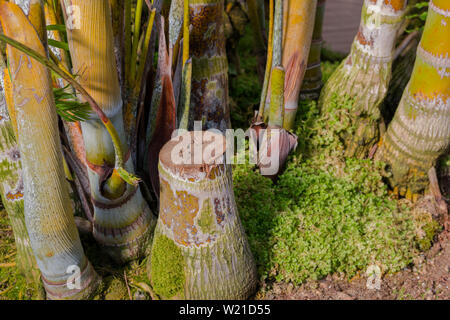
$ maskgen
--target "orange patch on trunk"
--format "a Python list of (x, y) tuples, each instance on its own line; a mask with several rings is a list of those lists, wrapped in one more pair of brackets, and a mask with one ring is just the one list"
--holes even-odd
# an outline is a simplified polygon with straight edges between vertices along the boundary
[(373, 40), (367, 39), (363, 34), (360, 29), (358, 32), (356, 37), (357, 37), (358, 42), (362, 45), (367, 45), (372, 46), (373, 44)]
[[(384, 4), (388, 6), (389, 6), (396, 11), (402, 10), (405, 6), (405, 0), (384, 0)], [(375, 4), (379, 1), (375, 0), (368, 0), (372, 3)]]
[(193, 242), (197, 245), (201, 244), (196, 240), (197, 229), (194, 224), (194, 220), (199, 211), (199, 200), (196, 196), (192, 195), (185, 191), (178, 191), (174, 192), (168, 182), (162, 179), (161, 180), (160, 188), (161, 194), (160, 202), (161, 206), (160, 211), (160, 218), (165, 225), (173, 231), (174, 237), (174, 241), (181, 245), (190, 246)]
[(405, 0), (384, 0), (384, 2), (387, 6), (388, 5), (396, 11), (402, 10), (404, 8), (405, 4)]

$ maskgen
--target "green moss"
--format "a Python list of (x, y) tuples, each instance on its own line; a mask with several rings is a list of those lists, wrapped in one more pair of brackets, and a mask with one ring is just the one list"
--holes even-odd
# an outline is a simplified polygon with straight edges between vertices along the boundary
[(104, 280), (104, 281), (106, 289), (104, 295), (104, 299), (107, 300), (127, 300), (129, 299), (127, 287), (126, 286), (122, 279), (114, 277), (110, 277), (105, 279)]
[[(0, 299), (17, 300), (42, 299), (45, 295), (40, 287), (35, 286), (28, 282), (24, 276), (22, 275), (17, 267), (0, 267)], [(11, 263), (15, 262), (15, 254), (16, 250), (14, 242), (14, 239), (7, 214), (5, 210), (0, 209), (0, 263)]]
[(435, 236), (442, 230), (442, 226), (436, 221), (432, 217), (428, 212), (421, 212), (415, 215), (414, 217), (416, 228), (416, 238), (417, 246), (421, 251), (425, 251), (430, 249), (433, 243)]
[(215, 217), (214, 216), (212, 210), (211, 204), (209, 199), (205, 199), (203, 203), (202, 208), (200, 215), (198, 219), (198, 224), (201, 230), (204, 234), (211, 234), (215, 233), (216, 229)]
[(295, 132), (299, 137), (299, 148), (289, 159), (286, 170), (280, 177), (276, 185), (262, 176), (250, 165), (236, 166), (233, 172), (234, 188), (239, 212), (258, 266), (259, 273), (262, 279), (291, 282), (299, 284), (308, 279), (318, 279), (336, 272), (341, 272), (351, 277), (373, 264), (381, 266), (383, 272), (392, 273), (400, 270), (412, 263), (414, 256), (418, 254), (418, 248), (427, 249), (419, 244), (418, 234), (424, 234), (429, 244), (436, 232), (433, 227), (417, 223), (407, 206), (403, 206), (389, 196), (383, 180), (384, 173), (384, 163), (343, 157), (344, 146), (341, 135), (351, 133), (353, 129), (346, 117), (352, 106), (352, 100), (345, 97), (340, 100), (336, 99), (321, 113), (315, 101), (302, 101), (298, 113)]
[(156, 234), (154, 240), (151, 257), (151, 265), (150, 276), (154, 291), (162, 297), (166, 298), (179, 297), (183, 295), (185, 280), (185, 275), (184, 271), (185, 265), (181, 250), (172, 240), (161, 234)]

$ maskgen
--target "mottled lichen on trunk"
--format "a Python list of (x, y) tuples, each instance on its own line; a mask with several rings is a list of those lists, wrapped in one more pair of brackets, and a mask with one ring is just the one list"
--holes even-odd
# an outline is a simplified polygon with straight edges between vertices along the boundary
[[(224, 8), (224, 0), (205, 0), (190, 2), (189, 5), (190, 21), (192, 28), (190, 35), (190, 55), (192, 58), (192, 81), (191, 102), (193, 119), (197, 121), (204, 121), (203, 126), (205, 129), (214, 128), (223, 131), (230, 127), (230, 118), (228, 102), (228, 65), (225, 48), (224, 24), (223, 20)], [(190, 123), (188, 127), (193, 128), (193, 123)]]
[[(156, 237), (163, 236), (169, 239), (182, 254), (183, 262), (173, 262), (178, 266), (183, 265), (183, 279), (182, 289), (171, 297), (161, 294), (165, 298), (206, 299), (245, 299), (252, 293), (256, 285), (256, 268), (237, 211), (232, 188), (231, 169), (228, 165), (211, 165), (207, 170), (200, 165), (184, 170), (166, 162), (168, 157), (160, 157), (159, 169), (161, 182), (161, 197), (160, 214), (156, 229)], [(156, 254), (154, 242), (152, 250), (152, 258), (150, 264), (150, 272), (151, 282), (155, 281), (154, 275), (166, 272), (164, 268), (153, 262)], [(166, 154), (164, 147), (160, 154)]]
[(379, 138), (380, 132), (379, 127), (382, 122), (380, 107), (386, 95), (391, 76), (391, 71), (395, 41), (405, 13), (405, 0), (396, 1), (403, 4), (400, 9), (393, 9), (390, 3), (379, 1), (374, 2), (366, 0), (362, 10), (360, 27), (352, 45), (351, 53), (341, 64), (327, 82), (321, 94), (319, 102), (321, 107), (330, 103), (334, 95), (348, 96), (354, 100), (354, 110), (350, 113), (351, 121), (359, 127), (355, 136), (346, 141), (346, 156), (366, 157)]

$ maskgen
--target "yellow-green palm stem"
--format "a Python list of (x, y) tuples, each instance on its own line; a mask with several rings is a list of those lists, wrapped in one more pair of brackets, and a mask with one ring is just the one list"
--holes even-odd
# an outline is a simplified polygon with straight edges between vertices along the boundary
[[(274, 17), (272, 38), (271, 67), (270, 75), (272, 74), (272, 70), (277, 66), (282, 65), (282, 54), (283, 50), (282, 46), (283, 40), (283, 0), (275, 0), (274, 11)], [(270, 96), (271, 88), (270, 90), (272, 80), (269, 76), (268, 90), (268, 94), (266, 96), (264, 114), (264, 123), (268, 121), (270, 110)]]
[[(223, 14), (224, 8), (224, 0), (189, 0), (190, 19), (190, 24), (195, 26), (190, 33), (190, 43), (189, 48), (192, 61), (192, 81), (191, 102), (193, 118), (194, 121), (202, 121), (204, 129), (215, 128), (224, 131), (231, 126), (230, 119), (230, 113), (228, 101), (228, 63), (226, 53), (225, 43)], [(193, 129), (193, 122), (190, 122), (189, 129)]]
[[(0, 194), (3, 206), (8, 214), (14, 237), (17, 250), (15, 261), (20, 273), (24, 275), (28, 281), (36, 285), (40, 285), (40, 273), (32, 250), (28, 233), (25, 225), (22, 172), (19, 149), (17, 143), (14, 126), (8, 114), (6, 96), (6, 90), (8, 90), (4, 84), (5, 72), (9, 72), (7, 71), (3, 56), (0, 51)], [(7, 78), (10, 75), (6, 74)], [(10, 86), (9, 90), (13, 89)]]
[[(14, 105), (17, 114), (19, 143), (23, 172), (25, 220), (31, 243), (46, 291), (48, 299), (80, 299), (89, 297), (98, 285), (99, 278), (84, 254), (74, 219), (74, 211), (64, 173), (56, 109), (52, 91), (52, 85), (49, 70), (43, 65), (15, 48), (7, 46), (9, 66), (14, 90)], [(18, 40), (41, 55), (45, 55), (45, 48), (35, 30), (20, 8), (10, 2), (0, 1), (0, 15), (3, 31), (12, 38)], [(80, 282), (72, 289), (67, 284), (72, 276), (70, 269), (81, 272), (74, 277)]]
[(143, 5), (143, 0), (137, 0), (137, 3), (135, 12), (134, 29), (133, 33), (132, 50), (128, 82), (131, 89), (135, 86), (135, 81), (137, 58), (138, 47), (140, 35), (141, 21)]
[(184, 4), (183, 29), (183, 53), (182, 57), (183, 69), (186, 65), (186, 63), (189, 58), (189, 27), (190, 23), (189, 16), (189, 0), (184, 0)]
[(275, 0), (274, 14), (274, 18), (273, 43), (273, 50), (272, 67), (280, 66), (282, 62), (283, 38), (283, 15), (284, 5), (283, 0)]
[(143, 48), (139, 65), (137, 73), (137, 82), (135, 86), (135, 95), (137, 95), (141, 87), (146, 63), (149, 47), (151, 37), (154, 25), (154, 22), (156, 11), (155, 7), (150, 10), (150, 14), (146, 31), (144, 41)]
[(126, 140), (130, 147), (131, 148), (133, 157), (135, 156), (135, 146), (137, 118), (139, 97), (141, 91), (144, 72), (146, 67), (150, 41), (154, 24), (154, 20), (156, 12), (156, 8), (151, 8), (150, 11), (148, 22), (145, 34), (141, 38), (139, 47), (141, 47), (142, 51), (140, 55), (137, 71), (135, 71), (136, 65), (138, 63), (137, 58), (134, 54), (134, 48), (133, 50), (132, 61), (134, 61), (129, 71), (132, 82), (129, 82), (128, 89), (129, 95), (127, 98), (127, 102), (123, 111), (127, 138)]
[(273, 68), (271, 79), (271, 99), (270, 104), (269, 123), (268, 121), (269, 126), (279, 127), (283, 127), (284, 117), (285, 113), (284, 106), (284, 98), (285, 76), (285, 72), (284, 68), (280, 66), (275, 66), (277, 67)]
[(190, 118), (190, 102), (191, 92), (192, 70), (192, 61), (188, 60), (185, 65), (183, 69), (182, 79), (181, 96), (179, 103), (178, 114), (178, 124), (177, 128), (180, 129), (188, 130), (188, 126), (190, 121), (189, 116)]
[(382, 121), (381, 117), (380, 106), (386, 96), (391, 76), (391, 68), (394, 55), (394, 47), (398, 32), (403, 23), (406, 10), (406, 0), (393, 0), (389, 2), (383, 1), (365, 0), (363, 5), (360, 26), (359, 30), (353, 42), (350, 55), (343, 61), (324, 86), (319, 99), (319, 105), (323, 110), (325, 105), (332, 103), (336, 96), (341, 97), (345, 96), (349, 97), (354, 101), (350, 116), (352, 122), (356, 128), (356, 134), (341, 138), (345, 141), (346, 149), (345, 156), (366, 157), (373, 146), (379, 139), (380, 132), (379, 126)]
[(259, 113), (258, 111), (258, 116), (261, 120), (268, 117), (264, 117), (264, 112), (266, 103), (268, 87), (272, 68), (273, 48), (273, 36), (274, 14), (274, 0), (269, 0), (269, 25), (268, 44), (267, 57), (265, 73), (260, 102)]
[(396, 188), (401, 195), (421, 193), (428, 185), (428, 170), (435, 165), (439, 157), (447, 152), (450, 145), (450, 39), (450, 2), (440, 0), (434, 0), (429, 3), (428, 15), (421, 41), (418, 47), (415, 65), (412, 74), (393, 119), (379, 145), (376, 158), (388, 163), (392, 174), (388, 179), (392, 188)]
[(124, 34), (125, 41), (124, 39), (125, 61), (125, 70), (124, 70), (126, 82), (129, 84), (129, 74), (131, 66), (132, 50), (132, 31), (131, 33), (132, 25), (132, 12), (131, 8), (132, 4), (132, 0), (124, 0), (125, 13), (124, 26), (124, 30), (125, 36)]
[(315, 22), (310, 51), (308, 59), (308, 63), (300, 93), (300, 99), (304, 100), (308, 99), (312, 99), (314, 100), (319, 98), (321, 88), (322, 88), (321, 56), (321, 52), (323, 40), (322, 37), (323, 21), (324, 17), (326, 0), (318, 0), (316, 11)]
[(225, 139), (221, 134), (196, 131), (187, 133), (171, 140), (161, 150), (159, 160), (159, 169), (161, 185), (160, 212), (152, 246), (152, 253), (148, 263), (148, 273), (154, 292), (164, 299), (246, 299), (255, 291), (257, 283), (256, 267), (237, 210), (232, 186), (231, 165), (202, 163), (188, 166), (175, 164), (170, 155), (179, 142), (175, 139), (185, 139), (186, 144), (194, 148), (194, 135), (199, 135), (198, 143), (202, 143), (203, 151), (210, 144), (217, 152), (216, 156), (224, 161)]

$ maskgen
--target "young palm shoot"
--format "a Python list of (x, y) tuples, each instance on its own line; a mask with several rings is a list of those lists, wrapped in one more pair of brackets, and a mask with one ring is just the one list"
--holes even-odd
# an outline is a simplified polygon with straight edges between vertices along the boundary
[(399, 30), (403, 23), (407, 0), (393, 0), (389, 1), (379, 0), (365, 0), (364, 2), (359, 30), (354, 40), (350, 54), (341, 64), (328, 81), (321, 93), (319, 104), (322, 108), (336, 100), (346, 97), (353, 100), (353, 107), (350, 116), (355, 132), (346, 134), (342, 137), (346, 145), (346, 157), (366, 157), (370, 150), (379, 139), (380, 131), (379, 127), (382, 121), (380, 107), (386, 95), (391, 77), (391, 68), (394, 57), (394, 47)]
[(393, 119), (380, 143), (375, 158), (387, 163), (392, 173), (388, 180), (395, 193), (414, 200), (428, 185), (429, 181), (428, 176), (429, 172), (436, 164), (439, 157), (446, 154), (450, 145), (450, 19), (450, 3), (445, 0), (434, 0), (429, 3), (428, 15), (421, 41), (418, 47), (416, 60), (411, 78), (404, 92), (401, 100)]
[[(31, 57), (9, 45), (8, 50), (9, 71), (14, 90), (14, 104), (17, 122), (17, 132), (23, 170), (25, 221), (33, 250), (47, 294), (47, 299), (80, 299), (89, 297), (97, 287), (99, 278), (84, 254), (74, 219), (74, 211), (70, 200), (68, 187), (65, 178), (55, 103), (52, 92), (50, 73), (46, 67)], [(46, 56), (46, 49), (34, 27), (19, 7), (11, 2), (0, 1), (0, 20), (5, 34), (29, 47), (42, 56)], [(43, 15), (43, 6), (39, 7)]]
[[(68, 38), (74, 73), (79, 74), (80, 83), (98, 104), (102, 111), (111, 121), (117, 131), (117, 135), (111, 137), (104, 124), (104, 119), (96, 114), (92, 115), (90, 120), (81, 123), (84, 141), (92, 199), (94, 206), (94, 215), (93, 234), (97, 241), (104, 246), (113, 259), (122, 262), (139, 257), (144, 253), (154, 225), (155, 219), (143, 198), (139, 186), (127, 183), (123, 171), (118, 169), (122, 164), (129, 173), (134, 170), (127, 144), (124, 127), (122, 101), (114, 53), (114, 44), (109, 6), (107, 1), (82, 0), (65, 0), (63, 9), (67, 11), (69, 6), (75, 6), (79, 8), (80, 15), (77, 28), (71, 28), (70, 23), (66, 23)], [(115, 151), (119, 147), (126, 159), (121, 160)]]
[(282, 172), (288, 156), (290, 152), (296, 148), (297, 144), (297, 137), (283, 128), (283, 124), (286, 122), (285, 113), (284, 91), (285, 85), (285, 71), (283, 67), (278, 66), (273, 69), (271, 79), (271, 95), (269, 119), (267, 129), (263, 131), (259, 153), (258, 165), (260, 169), (261, 174), (274, 180)]

